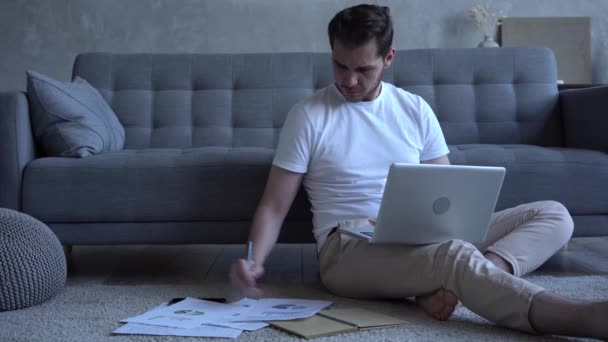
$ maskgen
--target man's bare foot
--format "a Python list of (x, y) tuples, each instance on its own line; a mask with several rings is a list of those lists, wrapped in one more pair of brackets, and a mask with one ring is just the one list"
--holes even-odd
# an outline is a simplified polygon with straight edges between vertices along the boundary
[(450, 290), (442, 288), (431, 294), (422, 296), (418, 296), (415, 298), (417, 305), (423, 309), (427, 314), (436, 319), (442, 321), (446, 320), (450, 317), (458, 303), (458, 297)]

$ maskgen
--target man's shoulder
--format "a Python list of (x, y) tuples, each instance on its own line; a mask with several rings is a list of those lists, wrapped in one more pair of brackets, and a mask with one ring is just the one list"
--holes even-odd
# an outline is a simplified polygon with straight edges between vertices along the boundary
[(394, 99), (404, 100), (414, 104), (418, 103), (424, 100), (420, 96), (412, 93), (394, 85), (390, 83), (384, 83), (388, 94)]
[(329, 85), (329, 86), (316, 90), (313, 94), (296, 102), (292, 107), (291, 111), (304, 112), (314, 112), (319, 109), (329, 106), (335, 95), (332, 90), (333, 85)]
[(394, 85), (386, 83), (387, 94), (390, 99), (392, 108), (397, 109), (401, 109), (394, 112), (401, 113), (412, 118), (413, 120), (420, 121), (422, 118), (427, 116), (429, 112), (432, 112), (432, 109), (423, 97), (405, 90)]
[(326, 104), (333, 99), (334, 95), (334, 86), (333, 84), (317, 90), (311, 95), (298, 102), (298, 104), (309, 105), (322, 105)]

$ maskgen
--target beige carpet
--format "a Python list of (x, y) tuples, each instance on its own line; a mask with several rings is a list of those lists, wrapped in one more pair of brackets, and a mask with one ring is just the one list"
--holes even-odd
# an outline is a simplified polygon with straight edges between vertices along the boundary
[[(138, 314), (174, 297), (226, 296), (225, 283), (208, 282), (199, 286), (166, 285), (127, 286), (105, 285), (79, 280), (78, 282), (70, 281), (63, 292), (44, 304), (22, 310), (0, 313), (0, 341), (183, 341), (196, 339), (181, 337), (122, 336), (111, 335), (112, 331), (120, 326), (119, 320)], [(351, 333), (316, 339), (315, 341), (438, 341), (442, 340), (457, 341), (521, 341), (560, 340), (567, 339), (553, 336), (534, 336), (494, 326), (463, 307), (459, 307), (451, 319), (446, 322), (439, 322), (428, 318), (409, 301), (358, 301), (335, 297), (327, 293), (317, 283), (303, 284), (284, 283), (280, 284), (266, 284), (266, 297), (287, 297), (332, 300), (340, 306), (355, 306), (390, 314), (407, 320), (409, 324), (402, 327)], [(608, 298), (608, 277), (601, 276), (555, 277), (544, 275), (531, 275), (527, 279), (556, 292), (575, 298), (592, 299)], [(254, 332), (243, 332), (236, 341), (287, 341), (300, 339), (272, 328), (267, 328)], [(199, 340), (219, 340), (215, 339), (195, 338)]]

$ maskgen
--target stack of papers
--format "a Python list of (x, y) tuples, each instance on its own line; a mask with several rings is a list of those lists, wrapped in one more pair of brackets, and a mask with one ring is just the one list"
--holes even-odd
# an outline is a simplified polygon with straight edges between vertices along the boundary
[(274, 320), (272, 321), (299, 319), (313, 316), (324, 308), (333, 303), (329, 301), (294, 299), (264, 299), (256, 300), (247, 298), (230, 304), (224, 304), (192, 298), (187, 298), (171, 306), (165, 303), (140, 315), (120, 321), (128, 323), (113, 331), (117, 334), (135, 334), (210, 337), (237, 338), (243, 330), (253, 331), (269, 326), (263, 321)]

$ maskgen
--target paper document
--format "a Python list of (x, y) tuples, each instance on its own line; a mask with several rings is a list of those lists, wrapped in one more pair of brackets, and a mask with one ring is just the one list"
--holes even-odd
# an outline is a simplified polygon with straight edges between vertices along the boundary
[[(114, 331), (113, 334), (130, 334), (151, 335), (174, 336), (203, 337), (237, 338), (243, 330), (230, 328), (204, 325), (189, 329), (168, 327), (136, 323), (127, 323)], [(168, 306), (166, 302), (151, 310), (150, 309), (147, 313), (159, 312)]]
[(151, 335), (174, 336), (199, 337), (237, 338), (241, 334), (242, 330), (230, 328), (206, 325), (202, 325), (198, 327), (189, 329), (157, 326), (145, 324), (133, 323), (128, 323), (112, 332), (115, 334), (128, 334)]
[(138, 323), (179, 328), (192, 328), (197, 327), (203, 324), (216, 324), (221, 325), (222, 322), (227, 322), (241, 313), (250, 309), (245, 306), (234, 304), (225, 304), (191, 298), (186, 298), (178, 303), (123, 320), (122, 322)]
[(256, 321), (279, 320), (287, 320), (311, 317), (324, 308), (333, 303), (330, 301), (295, 299), (274, 299), (263, 299), (257, 300), (254, 304), (250, 306), (248, 310), (242, 313), (237, 317), (232, 320), (236, 321)]
[(164, 303), (157, 307), (144, 313), (121, 321), (128, 323), (113, 332), (117, 334), (135, 334), (158, 335), (187, 336), (220, 337), (234, 338), (240, 334), (242, 330), (254, 331), (268, 326), (265, 320), (287, 320), (310, 317), (314, 315), (322, 309), (333, 303), (329, 301), (294, 299), (266, 299), (256, 300), (246, 298), (234, 303), (226, 304), (192, 298), (187, 298), (172, 305)]
[(193, 328), (205, 324), (244, 330), (253, 331), (266, 327), (269, 324), (262, 322), (233, 322), (233, 320), (243, 312), (248, 311), (257, 301), (253, 299), (244, 299), (234, 303), (229, 304), (225, 304), (191, 298), (187, 298), (179, 302), (170, 306), (165, 305), (149, 311), (143, 314), (120, 321), (127, 322), (179, 328)]
[[(263, 322), (234, 322), (230, 319), (235, 319), (241, 314), (236, 314), (231, 317), (224, 319), (219, 319), (213, 322), (212, 324), (220, 326), (228, 327), (250, 331), (258, 330), (265, 327), (270, 324)], [(245, 298), (231, 304), (237, 305), (247, 308), (254, 306), (257, 301), (256, 299)]]

